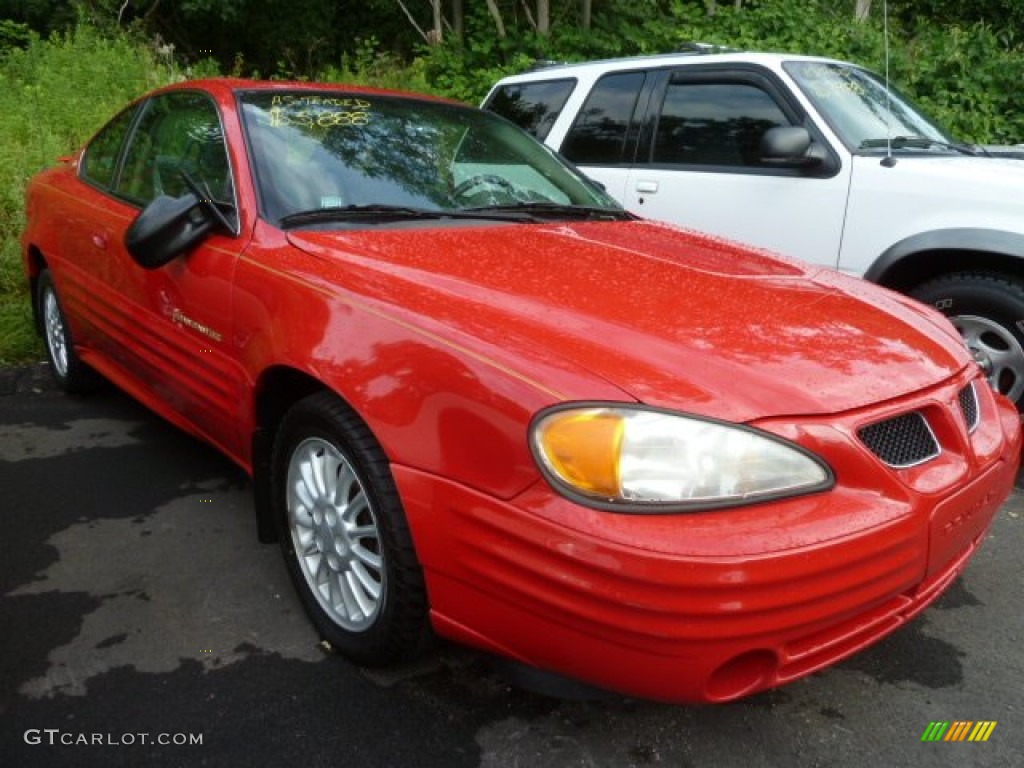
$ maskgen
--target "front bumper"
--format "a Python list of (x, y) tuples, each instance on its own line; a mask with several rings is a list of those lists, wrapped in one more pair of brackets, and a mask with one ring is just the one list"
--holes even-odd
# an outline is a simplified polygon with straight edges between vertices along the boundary
[[(852, 439), (859, 425), (879, 415), (859, 413), (799, 425), (759, 425), (803, 442), (831, 462), (839, 477), (837, 487), (828, 493), (732, 510), (684, 515), (619, 515), (582, 508), (556, 495), (541, 481), (509, 503), (401, 466), (394, 470), (427, 579), (434, 624), (439, 633), (540, 668), (626, 694), (668, 701), (728, 701), (800, 678), (849, 656), (905, 624), (939, 596), (963, 570), (1013, 487), (1020, 459), (1020, 426), (1016, 412), (1004, 401), (986, 397), (983, 424), (975, 431), (938, 428), (944, 454), (928, 465), (900, 471), (886, 469)], [(925, 406), (948, 410), (962, 381), (931, 393)], [(888, 405), (894, 411), (908, 406), (903, 402)]]

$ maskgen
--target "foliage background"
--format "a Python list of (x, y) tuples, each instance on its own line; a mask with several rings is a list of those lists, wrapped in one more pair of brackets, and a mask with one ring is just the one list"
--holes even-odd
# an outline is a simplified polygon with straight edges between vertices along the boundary
[[(18, 239), (23, 225), (23, 191), (29, 176), (79, 146), (125, 103), (156, 85), (196, 76), (222, 74), (350, 82), (423, 91), (478, 103), (499, 76), (528, 68), (537, 60), (569, 61), (671, 51), (686, 41), (703, 41), (747, 49), (826, 55), (857, 62), (879, 71), (885, 68), (885, 21), (879, 0), (727, 0), (417, 0), (363, 0), (357, 3), (332, 0), (0, 0), (0, 259), (0, 364), (38, 357), (42, 350), (31, 328), (28, 299), (21, 271)], [(1016, 0), (892, 0), (888, 16), (891, 79), (962, 140), (983, 143), (1024, 143), (1024, 4)]]

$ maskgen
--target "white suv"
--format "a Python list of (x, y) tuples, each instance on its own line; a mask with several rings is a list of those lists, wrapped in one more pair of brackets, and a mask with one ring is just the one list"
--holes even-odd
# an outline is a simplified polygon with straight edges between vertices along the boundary
[(859, 275), (932, 304), (951, 317), (997, 388), (1024, 409), (1024, 160), (956, 142), (875, 74), (848, 63), (809, 56), (702, 51), (545, 67), (500, 80), (483, 105), (519, 124), (576, 164), (632, 212), (766, 248)]

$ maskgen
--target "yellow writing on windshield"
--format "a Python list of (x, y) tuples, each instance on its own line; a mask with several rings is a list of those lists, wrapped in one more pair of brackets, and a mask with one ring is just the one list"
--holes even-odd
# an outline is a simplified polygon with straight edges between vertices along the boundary
[(342, 126), (366, 126), (370, 120), (369, 112), (361, 110), (309, 109), (294, 109), (278, 107), (270, 107), (270, 123), (272, 127), (295, 126), (310, 128), (318, 127), (323, 128)]
[(272, 97), (271, 106), (311, 106), (346, 107), (351, 109), (366, 110), (371, 107), (371, 103), (365, 99), (349, 97), (337, 97), (318, 95), (277, 94)]
[(311, 129), (345, 126), (364, 126), (369, 123), (371, 102), (360, 98), (316, 95), (277, 94), (272, 97), (270, 111), (269, 109), (271, 127), (294, 126)]

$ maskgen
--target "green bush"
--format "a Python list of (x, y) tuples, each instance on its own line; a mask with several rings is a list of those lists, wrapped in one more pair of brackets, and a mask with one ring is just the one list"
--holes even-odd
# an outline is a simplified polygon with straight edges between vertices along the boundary
[(421, 60), (415, 60), (407, 64), (398, 59), (394, 54), (381, 50), (379, 41), (373, 36), (358, 40), (354, 54), (343, 55), (340, 66), (327, 66), (315, 78), (323, 82), (340, 83), (387, 89), (409, 90), (427, 93), (439, 93), (428, 81)]
[(0, 133), (5, 139), (0, 145), (0, 364), (38, 355), (40, 351), (30, 326), (27, 290), (21, 270), (19, 240), (24, 224), (24, 192), (27, 180), (40, 170), (54, 163), (59, 156), (74, 152), (122, 106), (148, 89), (181, 77), (174, 65), (141, 43), (124, 36), (104, 36), (85, 26), (70, 33), (47, 40), (28, 36), (23, 47), (9, 47), (0, 54)]
[(1024, 142), (1024, 93), (1021, 89), (1021, 79), (1024, 74), (1024, 48), (1005, 48), (997, 32), (987, 25), (976, 23), (969, 26), (937, 27), (933, 25), (919, 30), (909, 45), (910, 66), (901, 75), (907, 90), (930, 112), (951, 129), (954, 135), (963, 140), (984, 143), (1009, 143)]

